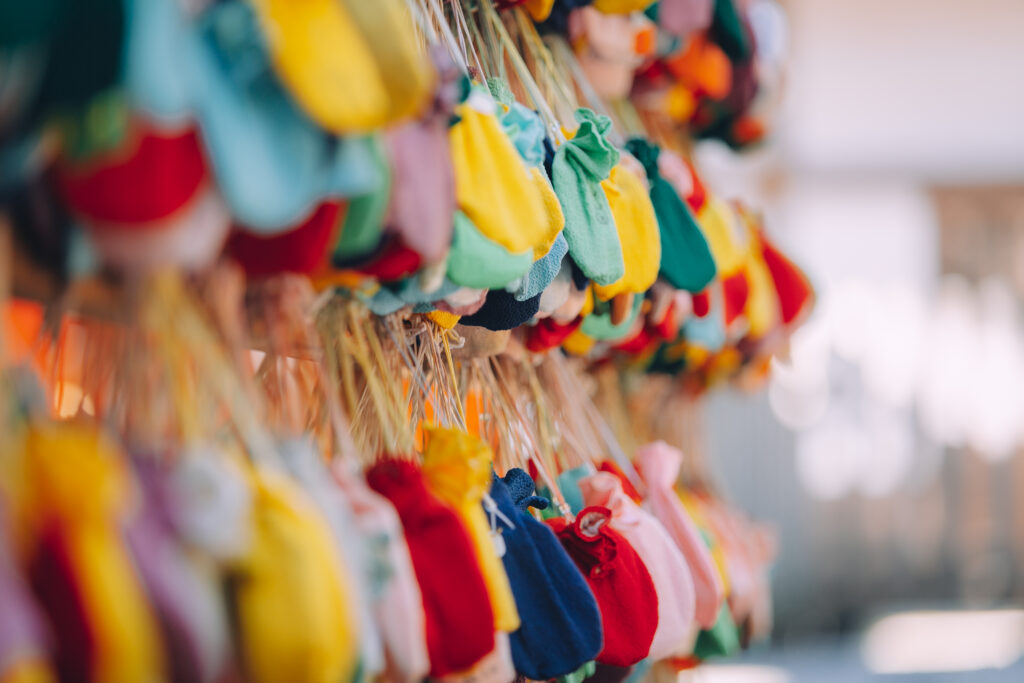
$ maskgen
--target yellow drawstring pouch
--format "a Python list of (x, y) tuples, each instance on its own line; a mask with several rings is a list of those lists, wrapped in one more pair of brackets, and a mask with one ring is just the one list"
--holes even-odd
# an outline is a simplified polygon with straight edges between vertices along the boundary
[(722, 582), (724, 594), (729, 597), (731, 586), (727, 566), (724, 548), (716, 536), (712, 533), (701, 505), (696, 496), (687, 489), (677, 488), (676, 493), (690, 517), (702, 532), (708, 542), (709, 549), (718, 574)]
[(343, 0), (342, 4), (346, 7), (374, 57), (390, 101), (387, 123), (419, 113), (425, 106), (435, 80), (435, 74), (431, 62), (417, 37), (412, 17), (404, 0)]
[(542, 167), (530, 167), (528, 170), (542, 200), (545, 214), (547, 219), (543, 241), (534, 246), (534, 261), (541, 259), (548, 253), (564, 226), (565, 220), (561, 205), (545, 172)]
[(527, 11), (534, 22), (540, 23), (547, 19), (551, 14), (554, 4), (554, 0), (525, 0), (523, 6)]
[(550, 236), (552, 221), (536, 183), (493, 112), (494, 103), (490, 96), (474, 90), (467, 101), (457, 106), (455, 112), (459, 120), (449, 131), (458, 205), (482, 234), (515, 255), (528, 250), (539, 251), (555, 237)]
[(293, 482), (281, 473), (264, 469), (252, 472), (253, 500), (253, 533), (249, 551), (239, 564), (233, 581), (242, 663), (247, 680), (266, 683), (286, 680), (309, 683), (333, 683), (350, 680), (356, 670), (359, 634), (355, 632), (346, 572), (333, 545), (330, 528), (313, 504)]
[(72, 422), (57, 425), (33, 426), (27, 434), (12, 510), (19, 530), (25, 532), (22, 542), (31, 572), (37, 576), (34, 586), (37, 601), (58, 627), (56, 636), (73, 642), (57, 643), (57, 672), (84, 673), (89, 680), (104, 683), (163, 680), (165, 674), (160, 631), (121, 535), (120, 525), (130, 501), (130, 481), (116, 448), (94, 428)]
[(477, 437), (455, 429), (434, 427), (428, 429), (428, 436), (421, 470), (428, 489), (456, 512), (470, 535), (493, 608), (496, 629), (512, 633), (520, 627), (520, 621), (508, 578), (491, 536), (491, 528), (481, 502), (491, 483), (493, 458), (489, 446)]
[(609, 285), (594, 285), (594, 294), (601, 300), (609, 300), (624, 292), (642, 293), (652, 286), (657, 279), (661, 256), (660, 234), (656, 216), (646, 185), (639, 177), (620, 163), (611, 169), (609, 178), (600, 182), (611, 209), (622, 248), (625, 275)]
[(775, 327), (779, 319), (778, 302), (775, 294), (773, 281), (759, 249), (750, 249), (747, 254), (746, 273), (749, 285), (749, 292), (744, 311), (748, 324), (748, 333), (755, 338), (763, 338)]
[(595, 0), (593, 7), (602, 12), (608, 14), (629, 14), (633, 12), (641, 12), (654, 2), (654, 0)]
[(563, 350), (572, 355), (580, 356), (584, 356), (593, 348), (596, 343), (596, 339), (586, 334), (580, 329), (576, 329), (563, 341), (562, 346)]
[(738, 244), (737, 235), (733, 233), (737, 217), (728, 203), (714, 196), (709, 196), (697, 215), (698, 222), (711, 250), (719, 274), (722, 279), (734, 273), (742, 267), (744, 258), (743, 251)]
[(323, 128), (336, 133), (366, 132), (389, 123), (391, 105), (388, 86), (380, 71), (369, 41), (381, 38), (364, 36), (345, 5), (337, 0), (250, 0), (258, 15), (271, 59), (281, 80), (309, 116)]
[(759, 235), (752, 218), (741, 210), (740, 215), (748, 235), (748, 246), (746, 252), (746, 272), (749, 284), (749, 292), (744, 312), (749, 328), (749, 334), (755, 338), (762, 338), (774, 329), (780, 318), (778, 300), (771, 274), (764, 260)]

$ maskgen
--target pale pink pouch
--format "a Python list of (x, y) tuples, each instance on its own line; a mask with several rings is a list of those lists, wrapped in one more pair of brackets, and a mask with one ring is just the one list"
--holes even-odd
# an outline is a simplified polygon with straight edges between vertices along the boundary
[(691, 570), (696, 589), (696, 620), (702, 628), (710, 628), (715, 624), (719, 610), (725, 599), (724, 588), (710, 552), (697, 527), (674, 491), (675, 483), (683, 457), (681, 452), (661, 441), (642, 446), (637, 452), (638, 469), (648, 488), (647, 504), (656, 517), (663, 523), (674, 541), (682, 552)]
[(397, 513), (387, 500), (370, 489), (361, 478), (339, 465), (331, 469), (334, 478), (350, 506), (372, 562), (379, 568), (374, 573), (378, 580), (371, 587), (373, 613), (385, 651), (386, 661), (385, 680), (407, 683), (421, 680), (427, 676), (430, 668), (425, 633), (425, 619), (420, 591)]
[(712, 18), (713, 0), (661, 0), (658, 9), (658, 24), (661, 29), (678, 37), (685, 38), (696, 32), (705, 30), (710, 26)]
[(693, 194), (695, 185), (693, 176), (688, 166), (677, 154), (667, 149), (663, 149), (658, 157), (658, 171), (669, 183), (680, 197), (685, 200)]
[(410, 121), (386, 132), (383, 137), (392, 171), (391, 194), (387, 225), (401, 236), (404, 243), (419, 254), (426, 264), (444, 261), (452, 239), (454, 211), (456, 207), (453, 168), (450, 153), (447, 115), (432, 113), (423, 119)]
[(769, 570), (776, 557), (778, 542), (776, 531), (772, 528), (754, 524), (751, 530), (756, 564), (755, 584), (753, 592), (751, 610), (748, 621), (751, 639), (755, 641), (768, 637), (772, 631), (773, 621), (773, 607), (770, 575)]
[(639, 33), (652, 28), (652, 23), (641, 14), (606, 14), (590, 7), (583, 7), (570, 15), (570, 36), (575, 45), (583, 38), (586, 48), (578, 51), (578, 59), (590, 82), (600, 95), (613, 98), (627, 96), (631, 88), (636, 68), (642, 63), (644, 56), (637, 51)]
[(622, 151), (620, 154), (620, 159), (619, 164), (638, 177), (647, 187), (648, 181), (648, 177), (645, 169), (638, 159), (628, 152)]
[(386, 222), (388, 228), (397, 232), (407, 246), (418, 253), (426, 265), (445, 261), (452, 238), (456, 205), (454, 172), (450, 149), (449, 134), (450, 119), (461, 93), (461, 72), (445, 49), (435, 46), (430, 55), (439, 76), (432, 104), (417, 118), (385, 132), (383, 139), (392, 173), (390, 202)]
[(190, 270), (203, 270), (216, 261), (228, 236), (231, 223), (228, 208), (214, 187), (201, 189), (201, 195), (186, 207), (168, 217), (157, 225), (151, 225), (143, 230), (138, 225), (122, 226), (106, 223), (99, 229), (88, 232), (91, 243), (105, 263), (129, 272), (144, 271), (166, 266), (175, 266)]
[(759, 603), (765, 600), (763, 593), (767, 571), (772, 559), (771, 541), (766, 537), (771, 535), (770, 531), (751, 524), (741, 516), (720, 502), (709, 507), (709, 520), (714, 526), (714, 532), (721, 542), (730, 579), (729, 606), (736, 622), (743, 623), (755, 612)]
[(623, 535), (643, 561), (651, 576), (658, 599), (658, 623), (648, 657), (655, 660), (673, 656), (683, 656), (692, 652), (696, 630), (694, 622), (695, 592), (693, 580), (685, 558), (660, 522), (638, 505), (623, 491), (621, 481), (611, 473), (599, 472), (581, 480), (579, 484), (586, 506), (604, 506), (612, 511), (611, 528)]

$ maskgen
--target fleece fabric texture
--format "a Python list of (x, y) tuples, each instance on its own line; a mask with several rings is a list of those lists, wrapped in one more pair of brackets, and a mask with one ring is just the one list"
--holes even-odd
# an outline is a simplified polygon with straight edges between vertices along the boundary
[(565, 239), (563, 231), (557, 235), (550, 248), (544, 256), (533, 262), (528, 271), (519, 279), (509, 287), (514, 293), (516, 300), (523, 301), (539, 295), (556, 277), (561, 267), (562, 262), (568, 251), (568, 244)]
[(695, 595), (693, 580), (685, 558), (660, 522), (626, 495), (618, 478), (609, 473), (600, 472), (579, 482), (587, 505), (607, 507), (612, 513), (610, 526), (627, 540), (647, 567), (658, 597), (658, 625), (648, 655), (653, 659), (690, 654), (696, 632), (694, 621)]
[(641, 293), (650, 288), (657, 279), (661, 258), (661, 244), (657, 218), (645, 182), (620, 163), (612, 169), (609, 178), (601, 183), (613, 215), (621, 246), (625, 271), (623, 277), (609, 285), (595, 285), (594, 292), (599, 299), (608, 300), (623, 292)]
[(518, 254), (513, 254), (500, 244), (489, 239), (481, 233), (468, 217), (461, 210), (454, 213), (454, 233), (447, 261), (447, 276), (452, 282), (462, 286), (478, 289), (500, 289), (521, 277), (531, 270), (534, 263), (532, 249)]
[(625, 273), (622, 250), (611, 209), (601, 185), (619, 160), (619, 151), (604, 137), (611, 125), (609, 119), (586, 109), (578, 109), (575, 116), (579, 126), (572, 139), (566, 141), (556, 150), (552, 165), (552, 182), (565, 216), (564, 234), (568, 242), (570, 254), (587, 277), (600, 284), (609, 285), (620, 279)]
[(650, 197), (656, 213), (661, 239), (661, 254), (660, 273), (674, 287), (695, 293), (704, 289), (716, 274), (716, 265), (706, 240), (691, 210), (674, 189), (660, 174), (658, 167), (659, 147), (642, 139), (634, 138), (627, 143), (627, 148), (643, 165), (647, 173), (650, 186)]
[(696, 620), (703, 629), (711, 628), (716, 622), (720, 608), (725, 601), (725, 590), (710, 551), (699, 530), (674, 491), (674, 487), (681, 466), (683, 454), (661, 440), (641, 447), (637, 452), (638, 468), (648, 487), (648, 503), (652, 511), (664, 525), (675, 544), (682, 552), (690, 569), (696, 589)]
[(430, 675), (436, 677), (466, 670), (493, 650), (495, 645), (494, 616), (486, 585), (467, 531), (457, 515), (427, 490), (421, 471), (413, 463), (393, 459), (379, 462), (366, 473), (369, 486), (387, 498), (395, 507), (401, 521), (423, 600), (427, 645), (430, 658)]
[(553, 188), (552, 183), (544, 166), (529, 168), (532, 180), (542, 200), (547, 221), (543, 241), (534, 247), (534, 258), (539, 259), (550, 252), (556, 240), (563, 237), (563, 232), (565, 224), (565, 218), (560, 201)]
[[(504, 102), (504, 97), (500, 94), (495, 96), (503, 106), (508, 108), (500, 115), (502, 126), (508, 136), (515, 146), (524, 162), (530, 167), (543, 167), (545, 156), (544, 146), (545, 130), (544, 125), (539, 116), (533, 111), (514, 101)], [(495, 89), (492, 86), (491, 90), (493, 95)]]
[(534, 495), (534, 482), (525, 471), (513, 467), (502, 479), (494, 475), (490, 494), (500, 512), (515, 526), (510, 526), (500, 519), (495, 520), (507, 551), (502, 557), (522, 623), (520, 629), (511, 634), (511, 651), (517, 673), (533, 680), (545, 680), (570, 673), (595, 657), (602, 647), (601, 615), (595, 599), (584, 578), (549, 527), (535, 519), (529, 512), (530, 507), (546, 508), (549, 501)]
[(658, 625), (658, 598), (650, 573), (638, 554), (623, 535), (612, 529), (609, 523), (612, 513), (607, 507), (588, 507), (581, 511), (571, 524), (561, 517), (547, 520), (568, 553), (586, 578), (600, 610), (604, 640), (603, 648), (595, 659), (599, 663), (625, 667), (632, 665), (648, 656)]
[(485, 236), (515, 254), (532, 250), (546, 242), (550, 220), (542, 197), (529, 170), (505, 132), (494, 112), (497, 106), (489, 94), (474, 89), (467, 101), (456, 108), (457, 122), (448, 130), (455, 178), (457, 205)]
[(529, 171), (537, 190), (543, 201), (545, 212), (548, 219), (544, 240), (534, 246), (534, 258), (539, 259), (549, 251), (555, 238), (563, 228), (565, 221), (560, 204), (545, 169), (546, 151), (546, 137), (544, 124), (537, 113), (514, 101), (513, 96), (506, 83), (498, 78), (490, 78), (487, 83), (492, 95), (499, 103), (499, 117), (505, 133), (513, 143)]
[(434, 290), (427, 292), (421, 288), (419, 278), (409, 277), (399, 282), (383, 285), (370, 297), (366, 301), (368, 306), (375, 315), (387, 315), (410, 305), (417, 309), (422, 305), (427, 305), (427, 310), (433, 310), (432, 303), (450, 296), (459, 291), (460, 287), (446, 278), (442, 278), (440, 285)]
[(460, 323), (464, 325), (483, 327), (494, 331), (507, 330), (520, 326), (529, 320), (538, 312), (541, 293), (523, 301), (518, 301), (512, 292), (501, 289), (488, 291), (484, 305), (475, 313), (461, 318)]
[(422, 468), (422, 472), (427, 488), (457, 513), (468, 531), (490, 597), (495, 619), (494, 626), (496, 630), (512, 632), (519, 628), (520, 622), (508, 578), (490, 535), (490, 527), (481, 503), (491, 483), (493, 457), (490, 447), (482, 440), (461, 430), (441, 427), (429, 427), (427, 431), (427, 440)]

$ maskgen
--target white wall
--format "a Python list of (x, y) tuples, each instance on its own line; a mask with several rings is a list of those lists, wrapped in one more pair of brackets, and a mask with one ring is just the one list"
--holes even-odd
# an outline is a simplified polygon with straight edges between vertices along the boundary
[(928, 181), (971, 182), (1018, 180), (1024, 178), (1024, 0), (785, 0), (790, 23), (790, 70), (776, 139), (787, 166), (795, 170), (855, 170), (907, 173)]

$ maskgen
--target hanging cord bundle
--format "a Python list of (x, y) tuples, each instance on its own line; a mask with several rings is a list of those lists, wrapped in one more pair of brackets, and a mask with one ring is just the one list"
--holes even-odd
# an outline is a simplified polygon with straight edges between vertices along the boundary
[[(58, 315), (48, 335), (53, 372), (48, 383), (55, 412), (64, 418), (85, 413), (100, 420), (124, 437), (127, 444), (170, 456), (216, 442), (233, 442), (255, 460), (273, 459), (273, 450), (260, 422), (259, 402), (249, 389), (190, 285), (177, 272), (161, 271), (137, 280), (126, 313), (119, 321), (79, 320), (70, 316)], [(73, 406), (69, 393), (78, 394)]]
[(558, 471), (551, 441), (541, 438), (537, 431), (536, 423), (528, 417), (528, 405), (537, 410), (536, 405), (531, 403), (509, 378), (508, 373), (501, 369), (501, 360), (497, 358), (480, 358), (473, 360), (469, 372), (464, 375), (463, 396), (476, 391), (480, 397), (480, 424), (481, 436), (490, 442), (495, 452), (495, 464), (500, 473), (516, 466), (527, 470), (533, 464), (541, 481), (551, 492), (556, 506), (563, 516), (570, 517), (571, 513), (555, 477)]
[(331, 294), (316, 296), (307, 279), (286, 274), (263, 282), (250, 291), (247, 309), (253, 319), (249, 327), (263, 330), (264, 354), (255, 375), (267, 405), (267, 417), (277, 433), (291, 437), (309, 434), (317, 441), (321, 453), (327, 458), (356, 454), (350, 435), (350, 426), (341, 405), (341, 390), (329, 368), (323, 340), (316, 326), (316, 314)]
[(410, 420), (414, 427), (430, 422), (466, 431), (467, 426), (465, 413), (459, 390), (459, 381), (450, 350), (463, 347), (464, 340), (453, 331), (440, 326), (426, 316), (417, 315), (406, 321), (400, 314), (394, 314), (383, 319), (384, 328), (405, 366), (408, 377), (407, 403), (410, 407)]
[(595, 453), (608, 454), (641, 495), (646, 489), (633, 464), (595, 404), (579, 370), (572, 367), (570, 360), (559, 354), (547, 354), (539, 366), (539, 373), (544, 385), (552, 395), (552, 403), (564, 411), (565, 421), (573, 426), (575, 433), (586, 435), (588, 447)]
[(350, 417), (353, 438), (358, 449), (367, 457), (374, 458), (378, 454), (386, 453), (402, 457), (411, 457), (415, 448), (414, 428), (402, 379), (402, 354), (388, 335), (383, 323), (363, 307), (342, 297), (333, 297), (323, 305), (317, 316), (317, 326), (321, 334), (327, 367), (333, 382), (339, 389), (345, 410)]

